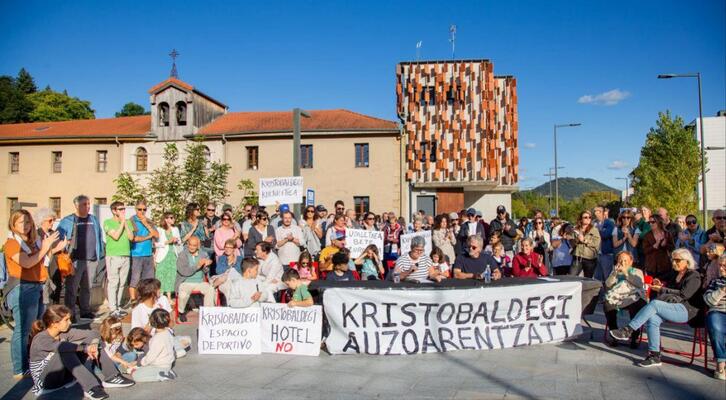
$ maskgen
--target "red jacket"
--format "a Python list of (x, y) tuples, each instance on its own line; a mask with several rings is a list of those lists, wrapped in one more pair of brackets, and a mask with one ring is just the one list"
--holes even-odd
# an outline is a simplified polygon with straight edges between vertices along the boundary
[[(535, 278), (539, 276), (548, 276), (548, 269), (544, 264), (541, 256), (532, 251), (528, 256), (521, 252), (515, 255), (512, 266), (512, 275), (515, 277), (522, 277)], [(531, 263), (531, 268), (528, 270), (524, 269)]]

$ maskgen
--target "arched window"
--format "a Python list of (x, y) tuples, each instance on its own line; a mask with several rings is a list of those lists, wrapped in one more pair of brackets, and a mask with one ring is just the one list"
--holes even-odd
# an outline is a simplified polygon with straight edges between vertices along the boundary
[(207, 165), (211, 162), (211, 153), (210, 149), (206, 146), (203, 146), (203, 154), (205, 161)]
[(142, 147), (136, 148), (136, 171), (143, 172), (147, 171), (148, 165), (148, 154), (146, 149)]
[(176, 110), (176, 122), (177, 126), (185, 126), (187, 123), (187, 107), (185, 102), (182, 101), (178, 101), (175, 106)]
[(164, 102), (163, 102), (159, 104), (158, 108), (158, 112), (159, 126), (160, 126), (164, 127), (169, 126), (169, 113), (170, 111), (168, 103)]

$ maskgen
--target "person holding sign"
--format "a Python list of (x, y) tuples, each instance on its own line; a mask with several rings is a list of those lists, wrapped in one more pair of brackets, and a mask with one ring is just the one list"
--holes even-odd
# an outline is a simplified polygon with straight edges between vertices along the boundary
[(208, 283), (203, 280), (212, 262), (209, 258), (208, 254), (200, 252), (200, 241), (195, 235), (188, 239), (186, 248), (179, 256), (177, 260), (177, 267), (176, 290), (178, 298), (179, 320), (183, 322), (187, 321), (185, 311), (188, 299), (193, 291), (199, 291), (203, 294), (205, 307), (213, 307), (215, 295), (214, 288)]
[(328, 272), (333, 269), (332, 256), (338, 252), (345, 247), (345, 239), (346, 241), (345, 230), (341, 233), (337, 231), (331, 240), (331, 245), (327, 246), (321, 251), (319, 255), (320, 265), (320, 272)]
[(292, 213), (288, 210), (281, 212), (281, 225), (276, 228), (276, 238), (277, 242), (276, 246), (278, 256), (282, 265), (288, 265), (298, 259), (300, 254), (300, 247), (303, 242), (303, 236), (301, 228), (292, 224), (293, 220)]
[(259, 266), (259, 261), (252, 257), (246, 257), (242, 262), (242, 276), (234, 269), (229, 269), (223, 274), (218, 276), (214, 281), (214, 285), (218, 287), (225, 296), (228, 305), (233, 308), (259, 307), (259, 302), (274, 302), (274, 291), (266, 290), (258, 278)]
[(454, 274), (454, 278), (459, 279), (483, 279), (488, 266), (491, 272), (491, 279), (496, 280), (500, 279), (502, 274), (497, 262), (492, 257), (489, 253), (483, 253), (483, 247), (484, 239), (478, 235), (474, 235), (467, 238), (468, 250), (457, 257), (453, 267)]
[(311, 307), (313, 304), (313, 298), (309, 291), (307, 286), (300, 279), (298, 272), (293, 269), (291, 269), (283, 274), (282, 279), (289, 289), (293, 290), (292, 300), (287, 303), (289, 307)]
[(425, 254), (425, 239), (420, 236), (412, 237), (410, 252), (398, 258), (395, 265), (395, 272), (400, 273), (401, 280), (417, 282), (429, 282), (432, 280), (438, 282), (447, 277), (434, 267), (433, 263), (430, 257)]
[(542, 256), (533, 251), (534, 249), (534, 242), (531, 238), (527, 237), (520, 240), (520, 245), (521, 251), (514, 257), (512, 271), (512, 276), (517, 277), (536, 278), (539, 276), (548, 276), (548, 269), (544, 264)]

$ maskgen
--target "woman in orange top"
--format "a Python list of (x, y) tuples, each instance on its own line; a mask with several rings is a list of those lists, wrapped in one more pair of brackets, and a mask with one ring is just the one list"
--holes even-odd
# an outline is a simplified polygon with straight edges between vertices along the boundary
[[(29, 371), (28, 350), (28, 339), (33, 321), (40, 318), (43, 312), (42, 292), (44, 283), (48, 277), (47, 268), (45, 264), (46, 256), (51, 250), (53, 243), (59, 239), (59, 233), (53, 233), (41, 241), (37, 236), (37, 231), (30, 213), (26, 210), (17, 210), (12, 213), (9, 220), (9, 236), (4, 246), (4, 251), (8, 274), (8, 281), (5, 288), (7, 292), (7, 304), (11, 308), (15, 322), (15, 326), (11, 341), (11, 356), (13, 365), (14, 379), (20, 379)], [(67, 241), (61, 241), (55, 246), (60, 247), (67, 245)]]

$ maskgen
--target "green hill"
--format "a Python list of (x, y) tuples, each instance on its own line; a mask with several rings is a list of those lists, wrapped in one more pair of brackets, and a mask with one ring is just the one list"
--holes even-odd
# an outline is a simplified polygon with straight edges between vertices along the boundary
[[(604, 191), (609, 191), (620, 195), (620, 191), (595, 180), (590, 178), (576, 178), (564, 177), (559, 179), (559, 193), (561, 197), (567, 200), (571, 200), (578, 197), (587, 192)], [(531, 191), (544, 196), (548, 196), (550, 188), (549, 181), (537, 187), (530, 190)], [(552, 195), (554, 196), (555, 189), (554, 184), (554, 180), (552, 180)]]

